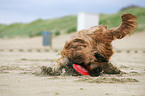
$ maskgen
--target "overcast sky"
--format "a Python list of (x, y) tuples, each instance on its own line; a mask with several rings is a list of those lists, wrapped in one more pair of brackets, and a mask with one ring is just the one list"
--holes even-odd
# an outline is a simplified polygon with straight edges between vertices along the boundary
[(105, 13), (109, 14), (118, 12), (121, 8), (131, 5), (136, 5), (140, 6), (145, 7), (145, 0), (0, 0), (0, 23), (7, 24), (15, 23), (16, 22), (20, 22), (24, 23), (31, 22), (39, 18), (43, 19), (47, 19), (56, 18), (68, 15), (78, 15), (76, 14), (80, 12), (99, 13)]

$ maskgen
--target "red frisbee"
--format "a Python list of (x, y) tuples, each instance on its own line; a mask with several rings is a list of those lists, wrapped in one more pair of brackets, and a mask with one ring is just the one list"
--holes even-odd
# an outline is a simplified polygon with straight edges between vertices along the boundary
[(80, 65), (76, 64), (73, 64), (73, 68), (79, 73), (83, 75), (90, 75), (88, 71)]

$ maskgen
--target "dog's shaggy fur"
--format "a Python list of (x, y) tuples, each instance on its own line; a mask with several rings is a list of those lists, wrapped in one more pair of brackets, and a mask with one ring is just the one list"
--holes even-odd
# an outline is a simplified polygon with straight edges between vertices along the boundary
[(131, 32), (131, 31), (135, 30), (137, 24), (136, 22), (136, 18), (135, 16), (128, 13), (124, 13), (121, 17), (122, 18), (122, 22), (119, 27), (108, 29), (107, 30), (107, 26), (101, 26), (103, 25), (98, 26), (94, 26), (89, 29), (87, 29), (80, 31), (73, 37), (71, 41), (66, 41), (63, 49), (61, 52), (61, 56), (62, 56), (59, 60), (58, 58), (58, 63), (54, 69), (53, 71), (56, 72), (61, 72), (62, 68), (65, 68), (67, 72), (70, 72), (72, 70), (77, 74), (73, 69), (72, 64), (79, 64), (81, 65), (88, 70), (90, 75), (93, 76), (98, 76), (102, 70), (106, 73), (113, 74), (117, 74), (121, 72), (121, 71), (114, 66), (110, 63), (109, 64), (110, 57), (111, 57), (113, 53), (112, 46), (111, 42), (116, 39), (121, 39)]

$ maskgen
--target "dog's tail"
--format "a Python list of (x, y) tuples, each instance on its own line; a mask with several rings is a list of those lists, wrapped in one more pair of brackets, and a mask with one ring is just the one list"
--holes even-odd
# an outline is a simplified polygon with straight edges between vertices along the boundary
[(113, 40), (117, 39), (121, 39), (126, 36), (126, 35), (132, 33), (130, 32), (135, 31), (137, 24), (137, 17), (133, 15), (128, 13), (124, 13), (124, 15), (123, 13), (121, 17), (122, 19), (122, 24), (121, 22), (120, 26), (117, 26), (119, 27), (109, 29), (109, 37)]

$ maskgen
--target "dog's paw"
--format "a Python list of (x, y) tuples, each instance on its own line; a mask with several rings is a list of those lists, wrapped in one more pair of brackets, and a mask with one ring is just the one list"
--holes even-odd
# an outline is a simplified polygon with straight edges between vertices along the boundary
[(102, 68), (101, 67), (97, 67), (93, 69), (88, 73), (92, 76), (95, 77), (95, 76), (99, 76), (102, 71)]

